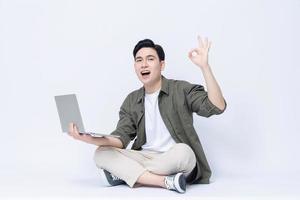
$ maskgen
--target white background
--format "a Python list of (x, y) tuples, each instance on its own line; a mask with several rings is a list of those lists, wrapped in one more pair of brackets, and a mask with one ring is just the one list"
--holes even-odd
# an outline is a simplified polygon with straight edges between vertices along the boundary
[[(127, 94), (142, 86), (134, 72), (132, 50), (135, 44), (142, 39), (149, 38), (162, 45), (166, 54), (166, 67), (163, 73), (167, 78), (187, 80), (192, 83), (205, 84), (200, 70), (188, 58), (188, 51), (197, 46), (197, 35), (207, 36), (212, 42), (210, 54), (210, 63), (228, 104), (225, 114), (207, 119), (195, 116), (194, 123), (213, 172), (212, 184), (205, 186), (196, 186), (189, 195), (225, 196), (229, 194), (250, 195), (268, 195), (275, 194), (292, 195), (300, 194), (294, 189), (299, 186), (300, 165), (298, 153), (300, 152), (299, 119), (300, 83), (299, 79), (300, 55), (300, 0), (240, 1), (235, 0), (218, 1), (214, 0), (206, 1), (167, 1), (113, 0), (108, 1), (26, 0), (0, 0), (0, 121), (1, 125), (0, 152), (0, 196), (8, 197), (55, 196), (71, 195), (76, 190), (85, 197), (86, 193), (98, 195), (95, 191), (99, 191), (97, 170), (92, 159), (95, 146), (81, 143), (61, 133), (59, 121), (53, 96), (76, 92), (86, 128), (93, 131), (109, 134), (117, 125), (119, 108)], [(224, 190), (233, 179), (240, 180), (234, 183), (236, 190)], [(272, 185), (266, 190), (253, 186), (258, 183)], [(131, 193), (126, 187), (122, 188), (126, 194)], [(163, 195), (165, 190), (154, 190)], [(153, 194), (151, 189), (141, 189)], [(282, 193), (277, 188), (285, 188)]]

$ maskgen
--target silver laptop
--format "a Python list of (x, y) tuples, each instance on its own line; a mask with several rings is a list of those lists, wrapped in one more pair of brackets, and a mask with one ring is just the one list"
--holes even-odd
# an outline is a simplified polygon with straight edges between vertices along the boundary
[(120, 136), (102, 134), (98, 133), (90, 132), (85, 131), (80, 111), (77, 99), (75, 94), (69, 94), (67, 95), (63, 95), (55, 96), (56, 105), (60, 120), (62, 131), (67, 133), (68, 129), (69, 123), (75, 123), (77, 127), (80, 134), (88, 134), (94, 137), (108, 137), (106, 136), (113, 137), (118, 137)]

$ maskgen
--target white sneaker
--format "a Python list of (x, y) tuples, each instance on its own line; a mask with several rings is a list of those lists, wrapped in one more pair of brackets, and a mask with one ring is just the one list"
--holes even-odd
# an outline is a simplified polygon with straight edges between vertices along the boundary
[(178, 174), (167, 176), (165, 178), (165, 185), (167, 189), (177, 191), (175, 192), (184, 193), (186, 190), (186, 180), (183, 174), (184, 173), (176, 173)]

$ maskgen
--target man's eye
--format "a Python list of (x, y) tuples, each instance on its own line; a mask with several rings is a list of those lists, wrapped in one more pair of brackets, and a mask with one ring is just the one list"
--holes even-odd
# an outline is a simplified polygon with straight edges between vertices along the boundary
[(141, 59), (137, 59), (136, 62), (141, 62)]
[(150, 58), (147, 60), (153, 61), (154, 59), (155, 58)]

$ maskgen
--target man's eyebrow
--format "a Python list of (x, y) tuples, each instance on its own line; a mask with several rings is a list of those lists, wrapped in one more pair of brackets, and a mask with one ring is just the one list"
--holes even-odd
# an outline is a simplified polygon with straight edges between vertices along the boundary
[(150, 55), (145, 56), (147, 57), (156, 57), (154, 55), (150, 54)]
[(143, 59), (142, 58), (141, 56), (137, 56), (136, 58), (135, 56), (135, 60), (139, 59)]
[[(150, 54), (145, 57), (147, 58), (152, 57), (156, 57), (154, 55)], [(138, 56), (134, 59), (142, 59), (142, 56)]]

